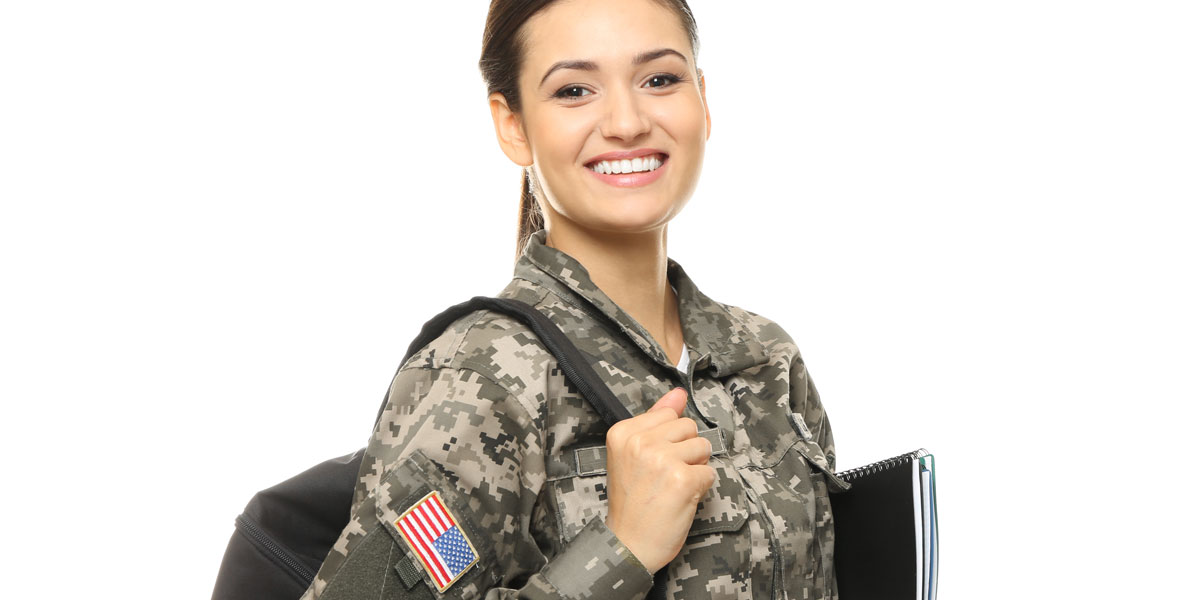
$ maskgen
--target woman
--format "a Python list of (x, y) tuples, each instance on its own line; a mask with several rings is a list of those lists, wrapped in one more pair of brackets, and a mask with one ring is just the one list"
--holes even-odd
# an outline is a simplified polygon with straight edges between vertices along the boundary
[(526, 328), (504, 315), (479, 310), (461, 319), (404, 364), (391, 384), (390, 398), (364, 459), (351, 520), (304, 597), (315, 598), (640, 597), (650, 592), (656, 571), (665, 568), (666, 595), (690, 598), (836, 598), (829, 488), (845, 485), (834, 476), (833, 434), (794, 342), (777, 324), (759, 315), (708, 299), (666, 253), (668, 222), (685, 206), (697, 183), (710, 126), (702, 73), (695, 64), (696, 25), (684, 0), (492, 0), (480, 59), (499, 145), (513, 162), (525, 168), (518, 256), (512, 281), (497, 295), (531, 303), (563, 329), (634, 416), (610, 429), (563, 377), (552, 357)]

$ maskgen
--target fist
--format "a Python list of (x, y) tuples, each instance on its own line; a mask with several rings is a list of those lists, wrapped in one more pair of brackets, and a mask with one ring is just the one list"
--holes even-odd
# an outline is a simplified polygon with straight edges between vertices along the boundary
[(665, 566), (679, 553), (695, 516), (698, 504), (714, 483), (717, 472), (707, 464), (712, 451), (710, 443), (699, 435), (695, 421), (682, 416), (687, 400), (686, 390), (675, 388), (662, 397), (645, 413), (619, 422), (609, 429), (606, 440), (607, 456), (608, 526), (651, 573)]

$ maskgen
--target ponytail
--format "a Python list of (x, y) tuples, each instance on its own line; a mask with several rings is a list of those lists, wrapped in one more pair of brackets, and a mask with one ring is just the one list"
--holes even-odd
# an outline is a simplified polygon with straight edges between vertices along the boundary
[(523, 169), (521, 177), (522, 181), (521, 196), (518, 219), (518, 230), (516, 254), (515, 260), (519, 258), (533, 233), (545, 227), (544, 218), (530, 184), (528, 169)]

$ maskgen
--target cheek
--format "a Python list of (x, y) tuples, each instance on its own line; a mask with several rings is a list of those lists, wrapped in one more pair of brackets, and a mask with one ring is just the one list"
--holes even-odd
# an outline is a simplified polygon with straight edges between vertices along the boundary
[(572, 118), (564, 114), (546, 117), (540, 130), (548, 133), (536, 136), (532, 141), (536, 159), (544, 170), (565, 170), (577, 167), (575, 163), (583, 160), (579, 153), (592, 128), (586, 119)]
[(677, 142), (692, 150), (696, 144), (702, 145), (706, 138), (706, 124), (704, 108), (698, 97), (685, 97), (680, 98), (680, 102), (673, 102), (665, 105), (658, 115), (658, 121), (672, 138)]

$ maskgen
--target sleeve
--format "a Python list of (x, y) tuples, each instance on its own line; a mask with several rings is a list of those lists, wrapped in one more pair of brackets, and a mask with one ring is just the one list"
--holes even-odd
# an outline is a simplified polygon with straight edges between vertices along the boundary
[(804, 438), (804, 443), (799, 445), (803, 454), (825, 476), (814, 479), (814, 509), (816, 516), (815, 528), (812, 533), (819, 557), (814, 568), (814, 585), (820, 590), (827, 590), (831, 597), (838, 598), (838, 592), (834, 554), (835, 540), (834, 517), (829, 493), (845, 492), (852, 485), (837, 476), (834, 439), (828, 417), (812, 379), (802, 358), (797, 354), (792, 365), (790, 378), (793, 419)]
[(654, 578), (598, 517), (550, 559), (537, 543), (534, 512), (546, 480), (539, 408), (526, 405), (505, 387), (472, 369), (422, 366), (401, 368), (393, 381), (387, 406), (373, 435), (363, 461), (350, 520), (301, 599), (346, 600), (364, 598), (632, 598), (646, 594)]
[(797, 353), (790, 370), (791, 410), (800, 422), (802, 435), (819, 449), (821, 457), (825, 459), (828, 471), (836, 471), (836, 459), (834, 439), (829, 420), (813, 381), (802, 358)]

